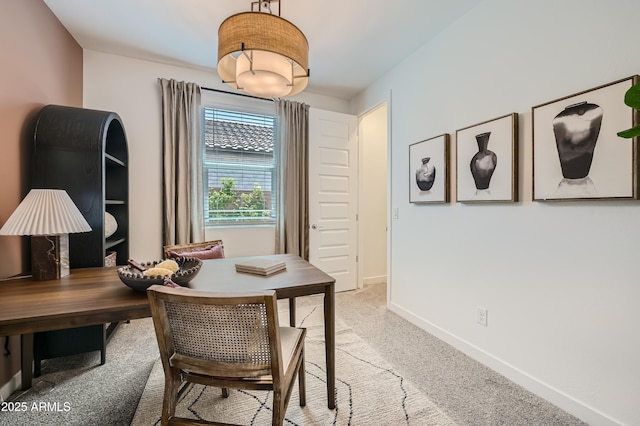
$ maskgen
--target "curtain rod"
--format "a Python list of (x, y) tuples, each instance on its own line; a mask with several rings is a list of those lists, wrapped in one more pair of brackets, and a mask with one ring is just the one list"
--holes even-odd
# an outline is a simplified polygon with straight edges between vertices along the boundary
[(205, 87), (201, 87), (201, 90), (205, 90), (210, 91), (227, 94), (251, 98), (265, 101), (269, 101), (273, 102), (274, 100), (272, 99), (264, 98), (256, 96), (249, 95), (241, 93), (237, 93), (216, 89)]

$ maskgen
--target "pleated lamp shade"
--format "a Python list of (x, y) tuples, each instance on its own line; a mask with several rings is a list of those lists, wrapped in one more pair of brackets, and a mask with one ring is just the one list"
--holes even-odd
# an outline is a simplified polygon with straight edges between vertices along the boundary
[(59, 235), (73, 233), (88, 232), (92, 229), (65, 190), (47, 189), (32, 189), (1, 228), (0, 235), (29, 235), (33, 236), (54, 235)]

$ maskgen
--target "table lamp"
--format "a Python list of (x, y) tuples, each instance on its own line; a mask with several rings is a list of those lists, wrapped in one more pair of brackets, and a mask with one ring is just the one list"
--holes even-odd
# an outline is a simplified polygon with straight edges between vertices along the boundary
[(69, 250), (68, 233), (88, 232), (92, 229), (65, 190), (47, 189), (32, 189), (12, 214), (0, 230), (0, 235), (31, 235), (31, 263), (33, 280), (43, 280), (58, 279), (69, 274)]

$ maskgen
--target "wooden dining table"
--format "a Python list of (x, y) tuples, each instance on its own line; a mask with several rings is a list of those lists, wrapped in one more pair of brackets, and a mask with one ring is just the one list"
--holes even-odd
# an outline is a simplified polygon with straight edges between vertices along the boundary
[[(151, 316), (146, 292), (136, 291), (128, 287), (118, 278), (117, 267), (90, 268), (72, 269), (69, 275), (56, 280), (37, 281), (30, 278), (16, 278), (0, 282), (0, 336), (21, 335), (21, 368), (22, 390), (31, 387), (33, 376), (33, 333), (97, 324), (112, 323)], [(211, 292), (246, 292), (262, 290), (275, 290), (278, 299), (289, 299), (289, 313), (290, 325), (295, 326), (295, 298), (308, 295), (323, 294), (327, 390), (328, 408), (335, 409), (335, 279), (298, 256), (290, 254), (259, 256), (261, 258), (285, 261), (286, 269), (268, 276), (236, 272), (235, 265), (250, 258), (229, 258), (205, 260), (198, 274), (189, 282), (188, 287)]]

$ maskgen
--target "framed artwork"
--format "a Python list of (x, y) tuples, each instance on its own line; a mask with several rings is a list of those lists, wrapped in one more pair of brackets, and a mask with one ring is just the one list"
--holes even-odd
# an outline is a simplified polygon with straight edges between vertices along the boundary
[(445, 203), (449, 201), (449, 169), (448, 165), (449, 153), (449, 134), (444, 134), (409, 145), (409, 199), (410, 203)]
[(638, 75), (540, 105), (532, 107), (533, 147), (533, 201), (608, 199), (637, 199), (637, 140), (618, 137), (616, 133), (636, 125), (638, 120), (636, 111), (624, 104), (625, 92), (638, 81)]
[(518, 195), (518, 113), (512, 113), (501, 117), (467, 127), (456, 131), (457, 163), (457, 202), (512, 202), (517, 201)]

